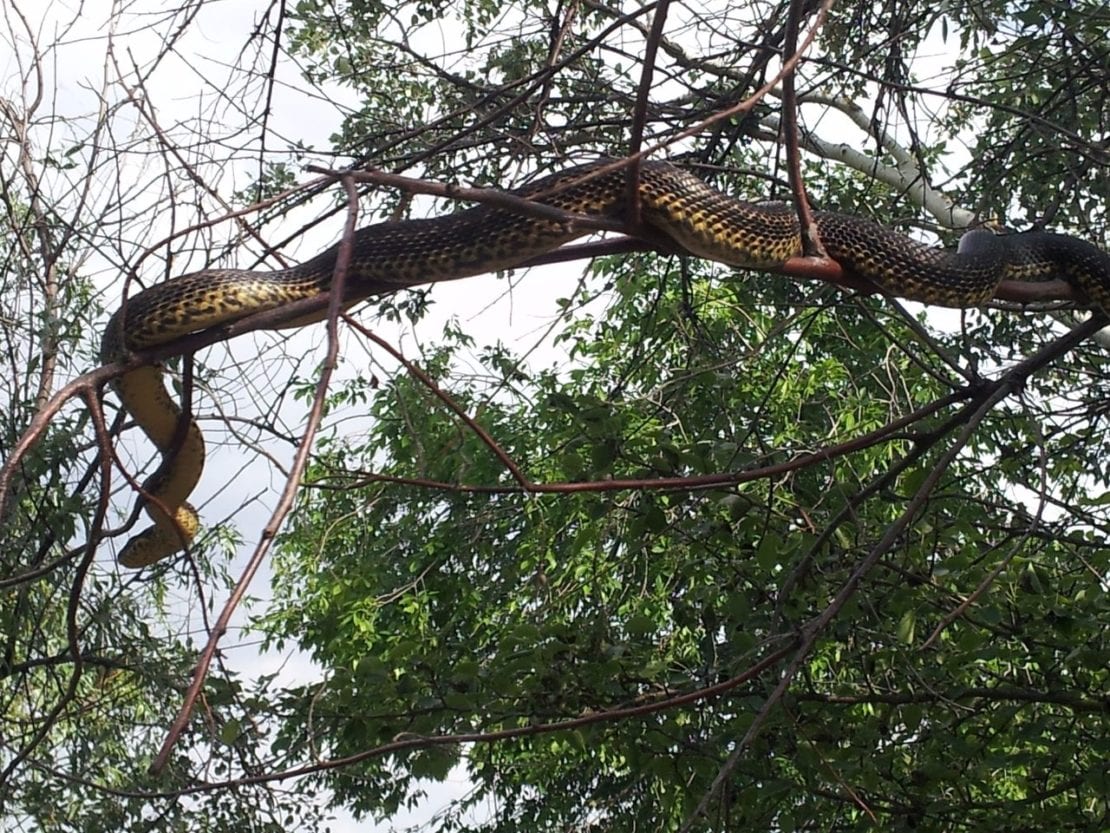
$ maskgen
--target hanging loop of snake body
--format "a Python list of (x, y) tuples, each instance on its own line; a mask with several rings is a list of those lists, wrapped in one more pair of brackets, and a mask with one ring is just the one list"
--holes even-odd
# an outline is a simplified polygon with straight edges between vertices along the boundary
[[(1110, 310), (1110, 256), (1090, 243), (1071, 237), (1040, 232), (1001, 236), (976, 234), (957, 252), (931, 247), (863, 218), (818, 212), (814, 223), (827, 252), (848, 273), (871, 282), (890, 294), (924, 302), (960, 307), (978, 306), (991, 298), (1000, 281), (1067, 279), (1103, 309)], [(537, 217), (486, 204), (440, 217), (370, 225), (356, 232), (346, 285), (351, 301), (425, 283), (456, 279), (511, 268), (589, 232), (573, 222)], [(326, 292), (334, 274), (338, 245), (317, 256), (290, 269), (271, 271), (211, 269), (175, 278), (131, 296), (107, 324), (100, 349), (105, 362), (205, 329)], [(693, 255), (744, 268), (774, 268), (802, 252), (798, 221), (792, 208), (752, 204), (730, 197), (668, 162), (645, 162), (640, 168), (638, 198), (641, 222)], [(164, 456), (162, 466), (144, 486), (145, 508), (155, 525), (128, 541), (118, 558), (126, 566), (141, 568), (189, 546), (198, 528), (197, 514), (188, 501), (204, 466), (204, 439), (194, 419), (182, 420), (181, 410), (164, 387), (161, 368), (146, 366), (126, 372), (112, 384), (123, 405)], [(510, 193), (577, 215), (622, 219), (627, 190), (626, 173), (603, 162), (566, 169)]]

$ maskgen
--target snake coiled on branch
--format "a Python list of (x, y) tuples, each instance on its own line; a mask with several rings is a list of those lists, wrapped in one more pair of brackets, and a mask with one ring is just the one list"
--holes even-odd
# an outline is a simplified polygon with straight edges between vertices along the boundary
[[(356, 231), (344, 295), (350, 302), (420, 284), (462, 278), (515, 266), (590, 232), (569, 214), (626, 220), (627, 174), (608, 163), (601, 162), (563, 170), (510, 193), (569, 213), (565, 219), (549, 219), (486, 204), (444, 216), (371, 225)], [(1078, 238), (1041, 232), (999, 236), (983, 231), (966, 234), (957, 251), (930, 247), (864, 218), (817, 212), (814, 223), (827, 253), (846, 273), (872, 282), (890, 294), (930, 303), (960, 307), (978, 306), (991, 298), (1001, 280), (1067, 280), (1105, 310), (1110, 311), (1110, 255)], [(107, 363), (205, 328), (217, 326), (326, 292), (332, 282), (339, 244), (310, 260), (285, 270), (263, 271), (212, 269), (177, 277), (127, 298), (105, 328), (100, 357)], [(693, 255), (744, 268), (775, 268), (803, 252), (798, 220), (793, 207), (757, 205), (732, 198), (669, 162), (643, 162), (638, 179), (639, 220), (650, 230), (661, 233)], [(126, 409), (163, 455), (163, 465), (143, 486), (143, 502), (155, 525), (128, 541), (118, 559), (129, 568), (151, 564), (188, 546), (199, 526), (196, 512), (187, 500), (203, 471), (205, 447), (200, 429), (192, 419), (180, 426), (182, 411), (164, 387), (160, 367), (144, 366), (127, 371), (112, 383)]]

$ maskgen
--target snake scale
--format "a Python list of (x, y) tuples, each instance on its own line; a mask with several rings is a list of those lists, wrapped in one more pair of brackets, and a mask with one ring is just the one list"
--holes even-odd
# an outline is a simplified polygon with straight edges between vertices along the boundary
[[(890, 294), (924, 302), (961, 307), (977, 306), (991, 298), (1000, 280), (1067, 279), (1104, 310), (1110, 310), (1110, 255), (1080, 239), (1042, 232), (998, 236), (982, 231), (966, 234), (956, 252), (930, 247), (863, 218), (819, 212), (814, 220), (827, 253), (848, 273), (871, 281)], [(512, 267), (590, 231), (570, 221), (545, 219), (485, 204), (436, 218), (374, 224), (357, 231), (346, 286), (353, 301), (423, 283), (455, 279)], [(278, 271), (206, 270), (175, 278), (129, 297), (107, 324), (101, 347), (101, 359), (107, 363), (191, 333), (317, 295), (329, 289), (339, 244), (300, 265)], [(799, 225), (793, 207), (758, 205), (736, 200), (670, 163), (661, 161), (641, 165), (638, 195), (641, 221), (693, 255), (744, 268), (777, 267), (801, 252)], [(191, 419), (178, 432), (181, 410), (164, 387), (161, 367), (145, 366), (127, 371), (112, 383), (124, 406), (164, 456), (162, 465), (143, 487), (143, 502), (155, 525), (128, 541), (118, 559), (128, 567), (146, 566), (187, 547), (199, 528), (196, 511), (186, 502), (204, 469), (204, 437)], [(627, 173), (601, 162), (566, 169), (510, 193), (574, 214), (622, 219), (627, 195)]]

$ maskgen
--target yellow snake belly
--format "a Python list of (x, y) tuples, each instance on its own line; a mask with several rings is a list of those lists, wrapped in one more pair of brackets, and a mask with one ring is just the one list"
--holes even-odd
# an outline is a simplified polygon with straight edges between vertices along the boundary
[[(815, 225), (828, 254), (848, 273), (872, 282), (892, 295), (948, 306), (977, 306), (991, 298), (1000, 280), (1068, 279), (1105, 310), (1110, 310), (1110, 256), (1082, 239), (1040, 232), (1002, 236), (983, 232), (966, 235), (958, 252), (930, 247), (863, 218), (818, 212)], [(484, 205), (440, 217), (371, 225), (357, 231), (345, 286), (350, 302), (424, 283), (456, 279), (515, 266), (590, 232), (587, 227)], [(101, 361), (108, 362), (179, 337), (320, 294), (331, 285), (339, 245), (302, 264), (278, 271), (206, 270), (172, 279), (128, 298), (107, 324), (101, 347)], [(745, 268), (777, 267), (802, 252), (797, 216), (791, 207), (756, 205), (732, 198), (670, 163), (659, 161), (641, 165), (638, 196), (641, 221), (694, 255)], [(182, 420), (181, 410), (165, 389), (160, 368), (147, 366), (127, 371), (112, 384), (125, 407), (163, 455), (163, 463), (142, 489), (145, 508), (155, 525), (128, 541), (118, 558), (125, 566), (141, 568), (187, 547), (198, 529), (197, 514), (187, 501), (204, 468), (204, 440), (195, 420)], [(577, 215), (623, 219), (628, 182), (624, 170), (603, 170), (606, 162), (566, 169), (510, 193)]]

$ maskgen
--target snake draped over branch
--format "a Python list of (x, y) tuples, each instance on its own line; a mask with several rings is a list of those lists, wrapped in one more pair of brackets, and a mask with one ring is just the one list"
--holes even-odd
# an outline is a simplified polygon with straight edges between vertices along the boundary
[[(889, 294), (945, 306), (972, 307), (991, 299), (1000, 281), (1065, 279), (1105, 310), (1110, 312), (1110, 256), (1093, 245), (1073, 237), (1042, 232), (997, 236), (984, 230), (967, 233), (956, 251), (930, 247), (863, 218), (820, 212), (815, 215), (816, 230), (828, 254), (847, 273), (870, 281)], [(572, 222), (541, 218), (485, 204), (441, 217), (374, 224), (357, 230), (345, 287), (352, 302), (418, 284), (449, 280), (510, 268), (590, 232)], [(312, 259), (288, 269), (272, 271), (209, 269), (175, 278), (129, 297), (107, 324), (100, 351), (105, 364), (189, 334), (324, 293), (332, 281), (339, 244)], [(793, 207), (757, 205), (734, 199), (667, 161), (642, 163), (638, 189), (640, 221), (693, 255), (744, 268), (773, 268), (802, 253), (798, 219)], [(197, 512), (187, 501), (202, 473), (205, 449), (201, 431), (193, 419), (179, 429), (182, 411), (163, 386), (161, 367), (143, 366), (126, 372), (112, 383), (125, 408), (161, 452), (164, 462), (143, 487), (143, 501), (155, 525), (129, 540), (118, 559), (127, 567), (143, 567), (187, 547), (199, 527)], [(627, 196), (627, 174), (603, 161), (554, 173), (510, 193), (569, 213), (622, 220)]]

